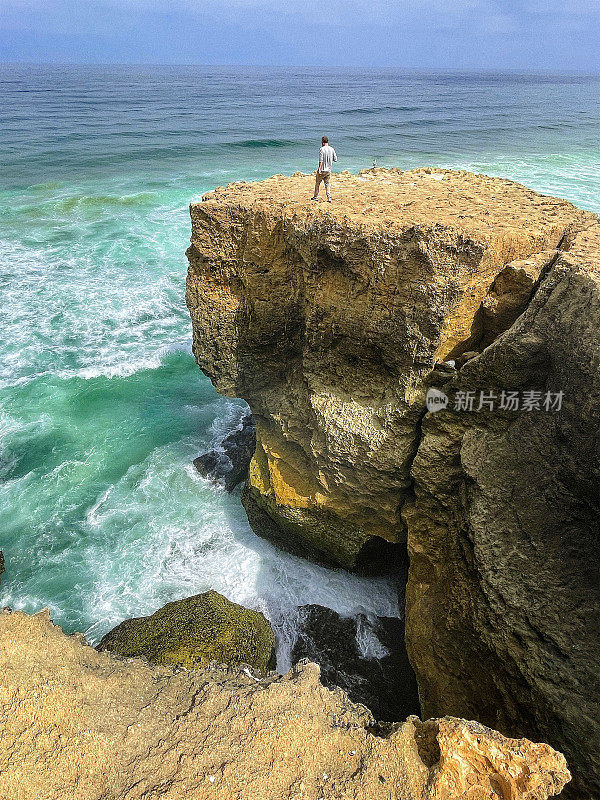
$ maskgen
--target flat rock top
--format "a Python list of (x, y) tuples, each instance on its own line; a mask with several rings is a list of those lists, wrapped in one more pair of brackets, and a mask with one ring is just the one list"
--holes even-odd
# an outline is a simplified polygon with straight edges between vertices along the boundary
[(218, 188), (203, 196), (203, 202), (191, 205), (192, 216), (202, 208), (207, 212), (225, 206), (235, 206), (285, 215), (299, 222), (328, 218), (339, 223), (370, 229), (392, 228), (401, 229), (415, 225), (437, 225), (461, 229), (469, 233), (482, 235), (515, 229), (536, 234), (547, 228), (572, 224), (584, 226), (597, 219), (593, 214), (581, 210), (565, 200), (539, 194), (515, 182), (467, 172), (428, 168), (403, 172), (398, 169), (373, 168), (355, 175), (348, 172), (332, 174), (332, 191), (334, 202), (330, 204), (325, 201), (323, 187), (320, 202), (311, 201), (314, 185), (314, 176), (297, 173), (290, 177), (275, 175), (264, 181), (252, 183), (239, 182)]

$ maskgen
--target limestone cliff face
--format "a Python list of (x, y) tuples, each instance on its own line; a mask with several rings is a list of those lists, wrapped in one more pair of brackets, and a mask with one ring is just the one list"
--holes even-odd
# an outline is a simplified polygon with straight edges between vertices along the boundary
[[(472, 716), (511, 735), (527, 733), (562, 748), (574, 770), (573, 797), (600, 797), (600, 639), (599, 552), (600, 470), (600, 224), (595, 216), (503, 180), (439, 170), (376, 171), (336, 177), (334, 206), (308, 204), (310, 177), (274, 178), (257, 185), (235, 185), (216, 192), (191, 208), (193, 227), (188, 285), (196, 359), (221, 392), (246, 398), (257, 419), (257, 448), (246, 493), (246, 505), (256, 529), (347, 566), (356, 566), (376, 552), (373, 542), (408, 540), (411, 566), (407, 594), (407, 641), (425, 715)], [(561, 412), (466, 412), (453, 409), (457, 391), (564, 391)], [(425, 415), (426, 386), (442, 388), (451, 398), (447, 410)], [(439, 360), (455, 358), (459, 371)]]
[(215, 666), (199, 671), (154, 667), (140, 660), (125, 660), (87, 646), (81, 636), (66, 637), (44, 613), (34, 616), (0, 611), (0, 750), (0, 800), (146, 800), (159, 797), (168, 800), (314, 800), (490, 800), (543, 800), (559, 793), (570, 776), (563, 757), (546, 745), (508, 739), (477, 723), (448, 718), (422, 723), (415, 717), (388, 731), (387, 739), (375, 734), (373, 720), (363, 707), (352, 704), (341, 690), (331, 692), (320, 685), (316, 665), (299, 665), (287, 675), (256, 679), (251, 673)]
[(542, 737), (565, 752), (574, 774), (573, 797), (600, 798), (600, 412), (600, 223), (577, 235), (543, 277), (527, 309), (511, 327), (442, 386), (451, 399), (461, 390), (564, 391), (561, 411), (459, 413), (452, 407), (425, 417), (422, 439), (413, 467), (416, 500), (403, 508), (409, 532), (410, 572), (407, 594), (407, 644), (419, 683), (424, 714), (446, 713), (473, 716), (502, 730)]
[[(294, 548), (348, 567), (365, 567), (379, 549), (376, 543), (407, 541), (400, 508), (412, 494), (411, 464), (419, 441), (419, 422), (423, 412), (424, 380), (437, 360), (471, 349), (516, 319), (527, 301), (536, 276), (572, 230), (582, 226), (590, 217), (564, 201), (542, 197), (509, 181), (440, 170), (372, 170), (357, 176), (342, 174), (334, 179), (335, 204), (310, 204), (311, 176), (275, 177), (258, 184), (236, 184), (217, 190), (191, 206), (192, 234), (187, 299), (193, 322), (195, 357), (220, 392), (247, 400), (256, 420), (257, 444), (243, 500), (254, 528)], [(483, 314), (481, 305), (497, 282)]]

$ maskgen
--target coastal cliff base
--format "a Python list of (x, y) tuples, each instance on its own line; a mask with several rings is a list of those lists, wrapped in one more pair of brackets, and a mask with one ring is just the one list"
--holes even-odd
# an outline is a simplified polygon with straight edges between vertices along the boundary
[(383, 617), (368, 619), (361, 614), (356, 618), (343, 618), (331, 609), (316, 605), (300, 607), (300, 626), (299, 635), (292, 651), (292, 664), (305, 658), (319, 665), (321, 682), (329, 688), (340, 687), (347, 693), (351, 700), (366, 706), (379, 721), (395, 722), (420, 713), (420, 709), (416, 679), (407, 655), (404, 639), (404, 620), (399, 618)]

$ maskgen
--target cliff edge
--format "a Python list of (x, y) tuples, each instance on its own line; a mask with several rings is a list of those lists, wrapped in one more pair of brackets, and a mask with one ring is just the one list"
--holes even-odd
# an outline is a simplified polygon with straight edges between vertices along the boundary
[(51, 623), (46, 611), (34, 616), (0, 611), (0, 717), (2, 728), (0, 743), (0, 800), (140, 800), (159, 797), (168, 800), (356, 800), (479, 800), (543, 800), (558, 793), (569, 777), (564, 758), (549, 747), (524, 740), (509, 740), (478, 724), (450, 718), (421, 723), (416, 717), (388, 731), (387, 739), (373, 733), (373, 719), (364, 707), (352, 704), (340, 689), (331, 693), (320, 684), (316, 665), (301, 664), (286, 675), (257, 679), (247, 670), (214, 666), (203, 670), (176, 670), (95, 651), (78, 635), (69, 637)]
[[(367, 568), (391, 561), (385, 542), (406, 542), (406, 529), (400, 510), (412, 491), (411, 465), (419, 440), (419, 427), (424, 405), (424, 380), (436, 361), (476, 349), (486, 334), (480, 308), (497, 276), (509, 263), (536, 257), (528, 289), (571, 232), (585, 225), (591, 217), (565, 201), (544, 197), (509, 181), (442, 170), (401, 171), (376, 169), (357, 176), (344, 174), (335, 177), (335, 204), (310, 204), (310, 176), (275, 177), (257, 184), (236, 183), (206, 195), (203, 202), (191, 205), (192, 231), (186, 299), (192, 316), (196, 360), (221, 393), (246, 399), (255, 418), (257, 443), (243, 500), (253, 527), (292, 548), (352, 568)], [(529, 295), (522, 288), (503, 324), (512, 322)]]

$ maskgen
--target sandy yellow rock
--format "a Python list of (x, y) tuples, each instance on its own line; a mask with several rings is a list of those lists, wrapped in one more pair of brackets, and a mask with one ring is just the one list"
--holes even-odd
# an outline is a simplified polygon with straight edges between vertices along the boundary
[(219, 188), (191, 207), (192, 230), (186, 298), (193, 321), (195, 357), (220, 392), (247, 399), (257, 423), (257, 448), (243, 500), (255, 530), (300, 551), (349, 567), (367, 567), (377, 542), (405, 542), (406, 532), (400, 509), (411, 493), (410, 467), (418, 442), (425, 378), (436, 361), (474, 348), (515, 320), (527, 301), (535, 280), (508, 281), (507, 266), (520, 260), (549, 261), (570, 236), (593, 217), (563, 200), (542, 196), (510, 181), (434, 168), (410, 171), (373, 169), (356, 176), (348, 173), (334, 176), (334, 204), (310, 202), (313, 177), (299, 175)]
[[(373, 541), (408, 542), (411, 563), (407, 599), (407, 637), (425, 714), (473, 717), (512, 735), (526, 734), (549, 742), (565, 752), (575, 774), (570, 796), (584, 800), (600, 797), (599, 624), (600, 348), (600, 237), (597, 217), (561, 200), (540, 195), (509, 181), (444, 170), (375, 170), (335, 177), (335, 204), (310, 204), (311, 178), (298, 176), (223, 188), (193, 207), (188, 290), (196, 358), (221, 392), (248, 399), (262, 430), (244, 502), (256, 531), (353, 568), (374, 557)], [(426, 387), (438, 386), (454, 397), (457, 391), (565, 392), (561, 413), (486, 414), (446, 411), (424, 416)], [(211, 299), (220, 286), (234, 298), (226, 315)], [(457, 357), (458, 372), (438, 361)]]
[(543, 800), (558, 793), (570, 776), (564, 758), (546, 745), (506, 738), (478, 724), (450, 718), (422, 723), (414, 716), (383, 738), (372, 733), (373, 720), (363, 707), (352, 704), (341, 690), (331, 692), (320, 684), (316, 664), (300, 665), (286, 675), (259, 680), (237, 669), (175, 670), (94, 650), (79, 636), (66, 637), (45, 613), (31, 617), (24, 614), (0, 612), (0, 752), (0, 800), (145, 800), (158, 797), (170, 800), (374, 800)]

